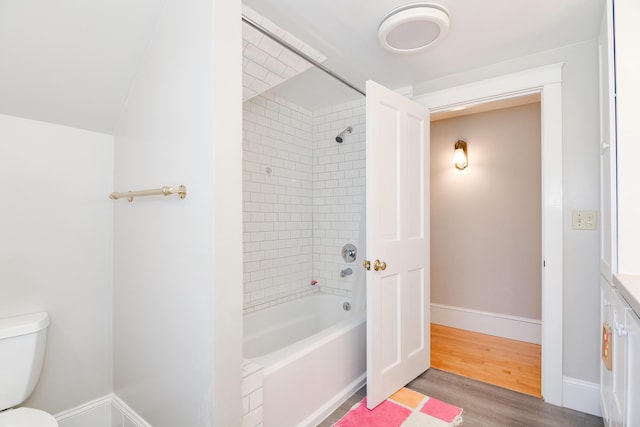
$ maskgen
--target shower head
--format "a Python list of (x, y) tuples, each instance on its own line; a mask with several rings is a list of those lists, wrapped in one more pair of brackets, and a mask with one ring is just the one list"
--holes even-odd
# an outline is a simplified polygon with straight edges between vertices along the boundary
[(343, 139), (346, 134), (348, 134), (352, 133), (353, 129), (352, 126), (348, 126), (348, 127), (338, 134), (335, 139), (337, 143), (342, 143), (344, 139)]

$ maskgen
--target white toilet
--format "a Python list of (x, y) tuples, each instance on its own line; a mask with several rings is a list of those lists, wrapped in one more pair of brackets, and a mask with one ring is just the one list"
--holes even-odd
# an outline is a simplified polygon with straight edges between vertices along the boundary
[(0, 319), (0, 427), (57, 427), (58, 423), (53, 416), (41, 410), (25, 407), (10, 409), (26, 400), (32, 393), (40, 376), (45, 349), (47, 328), (50, 322), (47, 312), (41, 312), (32, 314)]

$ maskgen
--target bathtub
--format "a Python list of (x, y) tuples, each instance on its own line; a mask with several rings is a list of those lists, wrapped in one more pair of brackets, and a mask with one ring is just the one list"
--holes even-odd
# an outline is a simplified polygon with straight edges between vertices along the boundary
[(349, 299), (334, 295), (318, 293), (313, 295), (244, 315), (244, 357), (263, 367), (263, 411), (262, 418), (264, 427), (302, 427), (315, 426), (333, 411), (350, 396), (366, 383), (366, 333), (364, 312), (345, 311), (342, 306)]

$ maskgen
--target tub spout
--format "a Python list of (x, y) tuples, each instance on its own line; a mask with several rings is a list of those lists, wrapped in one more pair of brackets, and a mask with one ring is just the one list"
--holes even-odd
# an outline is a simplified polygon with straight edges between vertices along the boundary
[(344, 277), (352, 274), (353, 272), (352, 268), (347, 268), (340, 271), (340, 277)]

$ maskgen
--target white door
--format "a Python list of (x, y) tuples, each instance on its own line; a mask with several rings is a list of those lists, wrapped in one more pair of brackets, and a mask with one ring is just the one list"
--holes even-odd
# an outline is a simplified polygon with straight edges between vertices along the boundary
[(366, 184), (367, 239), (366, 252), (371, 265), (367, 275), (367, 406), (371, 409), (430, 367), (430, 328), (429, 305), (430, 298), (429, 241), (429, 110), (371, 81), (367, 81), (366, 90), (367, 137)]

